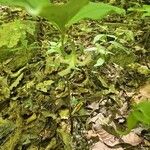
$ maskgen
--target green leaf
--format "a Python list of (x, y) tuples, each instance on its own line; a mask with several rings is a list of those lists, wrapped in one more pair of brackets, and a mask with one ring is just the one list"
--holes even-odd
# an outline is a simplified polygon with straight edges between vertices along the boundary
[(61, 60), (61, 63), (68, 64), (68, 67), (67, 68), (63, 70), (58, 73), (60, 76), (64, 76), (70, 73), (72, 69), (75, 69), (76, 68), (77, 60), (77, 56), (74, 50), (73, 52), (72, 50), (71, 54), (67, 55), (64, 59)]
[(32, 15), (39, 16), (43, 17), (47, 19), (52, 23), (58, 27), (61, 31), (64, 31), (66, 27), (68, 27), (77, 22), (83, 19), (101, 19), (107, 15), (111, 13), (117, 13), (121, 14), (124, 13), (124, 10), (117, 7), (102, 3), (97, 3), (89, 2), (89, 0), (71, 0), (68, 2), (64, 4), (59, 5), (50, 3), (48, 0), (31, 0), (33, 1), (28, 0), (24, 1), (24, 0), (0, 0), (0, 4), (11, 5), (19, 6), (23, 7)]
[(47, 0), (37, 0), (39, 1), (35, 0), (0, 0), (0, 4), (5, 5), (15, 6), (19, 6), (24, 8), (32, 15), (38, 15), (42, 9), (45, 5), (49, 5), (49, 1)]
[(95, 3), (91, 2), (89, 3), (80, 10), (67, 24), (67, 26), (69, 26), (83, 19), (93, 19), (95, 20), (104, 18), (107, 15), (113, 13), (123, 14), (126, 12), (122, 9), (114, 6), (112, 6), (108, 4), (100, 3)]
[(136, 128), (136, 126), (138, 123), (138, 121), (135, 117), (132, 112), (131, 112), (128, 117), (127, 120), (127, 126), (126, 124), (127, 128), (125, 131), (123, 131), (117, 130), (116, 132), (121, 135), (123, 135), (128, 134), (135, 126)]
[(122, 132), (123, 131), (116, 131), (120, 134), (128, 134), (139, 122), (145, 125), (150, 125), (150, 101), (144, 101), (140, 103), (135, 105), (132, 110), (132, 111), (127, 118), (127, 127), (126, 131)]
[(136, 106), (135, 106), (133, 114), (134, 114), (134, 115), (137, 119), (138, 120), (142, 123), (145, 124), (149, 124), (150, 126), (150, 102), (148, 101), (144, 101), (140, 103)]
[(0, 102), (3, 101), (4, 101), (8, 98), (10, 97), (10, 91), (8, 83), (7, 78), (1, 77), (0, 75)]
[(143, 13), (142, 17), (144, 17), (142, 18), (150, 16), (150, 5), (143, 5), (143, 7), (139, 8), (130, 8), (127, 10), (132, 11), (143, 12)]
[(143, 13), (144, 11), (143, 17), (150, 16), (150, 5), (143, 5)]
[(135, 117), (135, 113), (137, 112), (134, 111), (130, 113), (127, 119), (127, 131), (131, 131), (137, 124), (138, 123), (138, 119)]
[(48, 5), (44, 7), (43, 8), (41, 12), (40, 11), (39, 15), (46, 18), (51, 22), (54, 23), (62, 30), (66, 29), (65, 28), (65, 25), (76, 15), (81, 8), (88, 4), (89, 0), (70, 0), (68, 3), (60, 5), (54, 4)]
[(46, 146), (45, 150), (56, 149), (57, 141), (55, 137), (54, 138), (53, 137), (47, 146)]
[(63, 109), (59, 111), (60, 118), (63, 119), (68, 119), (69, 117), (69, 109)]
[(68, 3), (59, 5), (57, 4), (52, 4), (47, 0), (27, 0), (26, 1), (22, 0), (0, 0), (0, 4), (11, 5), (24, 7), (31, 15), (39, 16), (43, 17), (47, 19), (52, 23), (56, 25), (62, 30), (65, 30), (65, 26), (69, 20), (77, 14), (79, 10), (89, 2), (89, 0), (70, 0)]
[(101, 66), (104, 64), (105, 60), (103, 58), (99, 58), (94, 66), (96, 67)]

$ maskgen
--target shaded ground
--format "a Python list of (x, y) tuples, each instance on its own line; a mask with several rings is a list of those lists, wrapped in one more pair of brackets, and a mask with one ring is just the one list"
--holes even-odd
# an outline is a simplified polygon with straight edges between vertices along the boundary
[[(75, 44), (77, 48), (76, 55), (71, 55), (72, 45), (66, 44), (66, 52), (69, 57), (63, 58), (57, 51), (52, 53), (50, 51), (59, 49), (59, 35), (57, 31), (42, 18), (34, 19), (21, 10), (4, 7), (1, 10), (1, 25), (8, 23), (8, 32), (15, 36), (6, 40), (2, 37), (7, 43), (0, 48), (1, 53), (0, 76), (0, 110), (1, 114), (0, 123), (0, 139), (1, 149), (11, 150), (15, 149), (36, 150), (63, 149), (68, 150), (72, 147), (76, 150), (83, 150), (124, 149), (139, 149), (148, 150), (150, 145), (149, 128), (140, 125), (127, 136), (123, 138), (116, 135), (114, 128), (124, 128), (127, 116), (133, 102), (141, 101), (150, 98), (150, 44), (150, 28), (148, 18), (140, 19), (140, 13), (132, 12), (128, 13), (126, 17), (113, 15), (100, 22), (88, 21), (82, 22), (78, 25), (73, 26), (69, 32), (69, 37), (75, 40)], [(75, 56), (76, 62), (76, 68), (67, 69), (71, 63), (73, 56)], [(0, 35), (7, 35), (5, 31), (1, 31)], [(19, 35), (14, 33), (14, 28), (17, 29), (17, 33), (22, 33)], [(22, 27), (21, 31), (17, 28), (17, 24)], [(14, 23), (15, 18), (20, 20)]]

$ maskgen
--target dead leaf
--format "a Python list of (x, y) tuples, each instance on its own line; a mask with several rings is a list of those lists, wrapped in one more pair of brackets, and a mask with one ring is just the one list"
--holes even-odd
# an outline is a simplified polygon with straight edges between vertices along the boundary
[(105, 144), (100, 141), (94, 144), (94, 146), (90, 149), (93, 150), (112, 150), (110, 148), (105, 145)]
[(123, 115), (127, 113), (128, 109), (128, 103), (126, 102), (124, 102), (122, 106), (119, 110), (121, 115)]
[(60, 118), (63, 119), (68, 119), (69, 117), (69, 109), (63, 109), (59, 111)]
[(101, 127), (101, 129), (97, 131), (98, 136), (101, 141), (107, 145), (112, 147), (120, 143), (119, 139), (114, 136), (103, 129)]
[(139, 94), (135, 95), (132, 99), (132, 101), (138, 104), (139, 103), (146, 99), (148, 99), (149, 101), (150, 97), (150, 83), (149, 82), (144, 85), (145, 86), (140, 87), (139, 92)]
[(20, 82), (23, 78), (24, 74), (23, 73), (19, 75), (15, 81), (11, 84), (10, 89), (11, 90), (16, 87), (17, 87)]
[(92, 109), (94, 111), (98, 109), (99, 109), (99, 103), (98, 102), (95, 102), (91, 103), (91, 104), (87, 106), (87, 108)]
[(150, 98), (150, 83), (147, 83), (147, 84), (140, 88), (140, 92), (141, 96), (145, 97), (146, 98)]
[(52, 80), (46, 80), (46, 81), (38, 83), (36, 86), (36, 89), (43, 92), (47, 92), (49, 89), (52, 83), (54, 83), (54, 81)]
[(122, 139), (125, 143), (127, 143), (133, 146), (137, 146), (138, 145), (142, 142), (142, 138), (141, 138), (136, 134), (134, 132), (130, 132), (129, 134), (123, 136)]
[(35, 120), (36, 120), (37, 117), (35, 113), (32, 113), (34, 114), (27, 119), (27, 124)]
[(100, 113), (98, 114), (92, 118), (89, 119), (88, 124), (90, 123), (94, 123), (95, 125), (94, 124), (95, 127), (101, 125), (99, 124), (104, 125), (108, 124), (109, 120), (109, 118), (108, 117), (104, 117), (104, 115)]
[(96, 143), (95, 143), (91, 149), (92, 150), (123, 150), (123, 148), (119, 147), (121, 148), (115, 148), (117, 149), (111, 148), (110, 148), (100, 141)]
[(86, 138), (89, 139), (97, 137), (97, 135), (93, 130), (89, 130), (86, 135)]

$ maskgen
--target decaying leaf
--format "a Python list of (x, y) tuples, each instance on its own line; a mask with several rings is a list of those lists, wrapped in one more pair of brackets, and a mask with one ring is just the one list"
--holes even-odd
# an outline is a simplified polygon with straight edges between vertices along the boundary
[(59, 116), (60, 114), (61, 119), (68, 119), (69, 117), (69, 109), (63, 109), (59, 111)]
[[(8, 134), (12, 132), (15, 128), (15, 126), (13, 122), (6, 120), (5, 120), (1, 118), (0, 119), (0, 140), (2, 141), (3, 138), (7, 136), (8, 136)], [(0, 143), (1, 143), (1, 142), (0, 141)]]
[(2, 25), (0, 29), (0, 47), (7, 46), (5, 47), (11, 48), (16, 47), (20, 40), (21, 41), (23, 38), (25, 43), (26, 36), (26, 32), (27, 32), (33, 35), (34, 31), (35, 31), (35, 27), (33, 22), (20, 20), (15, 20), (15, 21), (5, 24)]
[(103, 125), (108, 124), (109, 120), (109, 118), (108, 117), (104, 117), (104, 115), (100, 113), (98, 114), (97, 115), (93, 117), (88, 120), (88, 123), (94, 123), (94, 129), (95, 127), (98, 131), (99, 126), (101, 129), (101, 125)]
[(90, 131), (87, 131), (86, 137), (88, 140), (93, 138), (97, 137), (97, 133), (96, 133), (92, 130), (88, 130)]
[(120, 143), (118, 138), (117, 138), (103, 129), (102, 128), (100, 129), (97, 131), (96, 131), (100, 140), (101, 141), (107, 145), (112, 147)]
[(10, 90), (7, 82), (7, 78), (3, 77), (0, 76), (0, 101), (2, 101), (10, 97)]
[(91, 104), (86, 107), (89, 108), (93, 110), (94, 111), (99, 109), (99, 103), (97, 102), (92, 102)]
[(140, 93), (143, 98), (149, 98), (150, 100), (150, 83), (147, 82), (144, 86), (141, 87), (139, 93), (140, 91)]
[(27, 123), (29, 123), (33, 121), (37, 118), (37, 117), (35, 113), (27, 119)]
[(60, 129), (57, 129), (58, 134), (59, 133), (62, 140), (63, 141), (65, 150), (72, 150), (72, 141), (70, 133), (65, 129), (66, 127), (64, 129), (64, 127)]
[(24, 74), (23, 73), (19, 75), (15, 81), (11, 84), (10, 89), (11, 90), (16, 87), (17, 87), (20, 82), (22, 79)]
[(100, 141), (96, 143), (92, 146), (91, 150), (123, 150), (123, 148), (110, 148), (106, 145)]
[(36, 87), (36, 89), (43, 92), (47, 92), (49, 89), (51, 85), (54, 81), (50, 80), (48, 80), (37, 84)]
[(45, 149), (46, 150), (56, 149), (56, 141), (57, 143), (56, 138), (52, 138), (50, 142)]
[(149, 80), (148, 82), (144, 84), (144, 85), (140, 87), (138, 91), (139, 91), (139, 93), (133, 96), (132, 101), (137, 104), (145, 100), (149, 100), (150, 98), (150, 85)]
[(133, 132), (131, 132), (128, 134), (123, 136), (122, 139), (124, 142), (129, 144), (133, 146), (137, 146), (138, 145), (142, 142), (142, 138), (138, 136), (138, 135)]

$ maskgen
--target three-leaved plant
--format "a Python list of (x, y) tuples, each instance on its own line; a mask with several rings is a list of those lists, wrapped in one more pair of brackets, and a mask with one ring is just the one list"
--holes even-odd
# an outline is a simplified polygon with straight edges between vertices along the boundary
[(49, 2), (49, 0), (0, 0), (0, 4), (3, 5), (18, 6), (26, 9), (26, 11), (30, 14), (34, 16), (38, 16), (42, 17), (46, 19), (51, 23), (60, 31), (61, 39), (60, 54), (62, 54), (66, 58), (63, 63), (67, 63), (69, 66), (65, 72), (59, 74), (63, 76), (69, 72), (70, 70), (75, 68), (78, 61), (76, 55), (75, 50), (75, 46), (74, 41), (70, 40), (69, 40), (72, 46), (72, 50), (71, 54), (66, 54), (64, 50), (64, 45), (67, 33), (69, 27), (83, 19), (91, 19), (95, 20), (104, 18), (105, 17), (109, 14), (116, 13), (120, 14), (124, 14), (125, 12), (123, 9), (103, 3), (97, 3), (91, 2), (88, 0), (70, 0), (66, 3), (62, 4), (54, 4)]
[(54, 4), (49, 2), (49, 0), (4, 0), (0, 0), (0, 4), (4, 5), (8, 5), (19, 6), (24, 8), (28, 11), (27, 12), (34, 16), (40, 16), (45, 18), (46, 19), (59, 29), (63, 37), (69, 27), (75, 23), (79, 22), (80, 20), (87, 19), (101, 19), (111, 13), (116, 13), (120, 14), (124, 13), (124, 10), (120, 8), (114, 6), (108, 5), (110, 4), (98, 3), (91, 2), (88, 0), (68, 0), (70, 1), (64, 4)]

